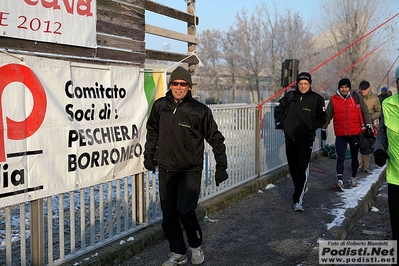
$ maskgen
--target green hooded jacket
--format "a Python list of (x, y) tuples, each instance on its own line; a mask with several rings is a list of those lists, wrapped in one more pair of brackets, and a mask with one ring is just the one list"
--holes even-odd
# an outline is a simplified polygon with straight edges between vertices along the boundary
[(387, 163), (386, 176), (386, 181), (390, 184), (399, 185), (399, 111), (399, 98), (398, 94), (396, 94), (390, 97), (389, 97), (383, 101), (382, 105), (383, 113), (375, 143), (373, 150), (381, 149), (386, 151), (390, 157)]

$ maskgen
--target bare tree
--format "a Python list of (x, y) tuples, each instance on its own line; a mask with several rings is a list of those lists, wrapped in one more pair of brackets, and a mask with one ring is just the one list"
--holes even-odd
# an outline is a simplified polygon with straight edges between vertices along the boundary
[[(241, 69), (242, 69), (241, 76), (246, 82), (252, 93), (253, 102), (257, 102), (261, 101), (260, 86), (260, 74), (264, 70), (267, 63), (266, 58), (266, 51), (268, 47), (265, 39), (266, 32), (262, 27), (262, 16), (259, 8), (256, 8), (255, 13), (248, 18), (246, 9), (242, 9), (240, 14), (236, 14), (235, 33), (237, 47), (235, 48)], [(256, 92), (257, 97), (255, 100), (255, 93)]]
[[(365, 34), (381, 23), (381, 19), (377, 20), (376, 17), (384, 17), (381, 10), (390, 0), (325, 0), (323, 7), (324, 12), (321, 19), (314, 18), (323, 25), (323, 32), (321, 36), (313, 37), (308, 26), (304, 22), (299, 12), (294, 14), (288, 7), (284, 13), (278, 12), (275, 5), (273, 15), (269, 14), (269, 9), (265, 1), (258, 6), (253, 14), (248, 15), (246, 8), (236, 15), (236, 20), (227, 32), (211, 31), (205, 31), (200, 36), (199, 55), (205, 67), (199, 69), (200, 75), (210, 81), (206, 83), (208, 91), (216, 93), (215, 99), (219, 100), (219, 89), (232, 89), (234, 103), (236, 98), (236, 89), (242, 88), (251, 92), (252, 102), (261, 102), (260, 83), (261, 79), (266, 77), (272, 81), (272, 90), (274, 94), (280, 89), (281, 69), (281, 63), (286, 59), (298, 59), (300, 71), (316, 70), (315, 81), (312, 85), (313, 89), (327, 95), (335, 90), (338, 77), (350, 77), (355, 88), (362, 79), (368, 79), (377, 86), (378, 81), (384, 79), (390, 62), (383, 57), (383, 49), (373, 52), (383, 41), (389, 41), (377, 32), (364, 38)], [(330, 59), (345, 48), (345, 52), (331, 60)], [(395, 32), (395, 28), (386, 27), (386, 31)], [(373, 63), (375, 67), (370, 67), (369, 61)]]
[(299, 13), (292, 13), (291, 9), (287, 8), (285, 13), (279, 14), (275, 6), (274, 17), (270, 16), (269, 9), (264, 1), (261, 7), (263, 22), (263, 27), (267, 32), (267, 42), (270, 48), (267, 51), (268, 62), (266, 70), (271, 76), (273, 78), (274, 90), (275, 94), (277, 92), (280, 86), (281, 68), (281, 63), (286, 59), (298, 59), (300, 63), (300, 68), (304, 71), (309, 71), (312, 64), (314, 51), (312, 40), (312, 35), (309, 29), (305, 24)]
[(220, 102), (219, 87), (219, 79), (221, 72), (222, 60), (222, 54), (220, 49), (221, 43), (221, 32), (218, 30), (206, 30), (199, 35), (200, 42), (198, 46), (199, 51), (198, 53), (200, 57), (204, 67), (199, 68), (198, 72), (201, 77), (205, 77), (207, 80), (207, 82), (201, 82), (198, 87), (203, 90), (208, 90), (218, 104)]
[[(280, 87), (281, 69), (281, 63), (288, 58), (295, 58), (301, 60), (301, 65), (305, 68), (311, 65), (313, 52), (310, 32), (304, 23), (299, 14), (293, 14), (288, 8), (284, 14), (278, 14), (276, 7), (273, 18), (269, 13), (267, 5), (263, 2), (261, 6), (257, 6), (254, 13), (249, 16), (244, 8), (236, 16), (236, 20), (226, 33), (215, 31), (205, 31), (199, 36), (201, 41), (198, 53), (204, 65), (199, 71), (201, 76), (206, 76), (211, 82), (213, 91), (218, 92), (218, 88), (232, 88), (233, 102), (235, 102), (236, 88), (249, 89), (252, 97), (252, 102), (262, 102), (260, 81), (267, 77), (272, 79), (272, 92), (276, 93)], [(201, 84), (198, 88), (204, 88)]]
[[(381, 28), (370, 36), (365, 35), (376, 28), (381, 21), (381, 17), (389, 18), (386, 6), (390, 0), (324, 0), (322, 8), (323, 11), (321, 23), (324, 39), (329, 45), (327, 47), (330, 51), (330, 55), (337, 55), (334, 61), (333, 68), (330, 67), (330, 78), (336, 79), (344, 76), (349, 77), (352, 81), (352, 86), (357, 87), (361, 80), (366, 79), (370, 76), (371, 62), (376, 60), (377, 56), (381, 56), (382, 49), (374, 53), (373, 51), (385, 40), (381, 39), (384, 34), (389, 28)], [(373, 68), (373, 72), (382, 70)], [(326, 84), (331, 83), (327, 80)]]
[(232, 94), (232, 102), (235, 103), (236, 99), (236, 85), (237, 87), (236, 77), (238, 73), (237, 51), (234, 49), (237, 45), (238, 39), (237, 41), (236, 35), (234, 29), (229, 29), (231, 30), (227, 33), (222, 33), (222, 40), (221, 38), (222, 45), (222, 49), (223, 53), (222, 56), (225, 61), (226, 67), (227, 72), (231, 78), (227, 80), (232, 81), (226, 83), (227, 86), (231, 86)]

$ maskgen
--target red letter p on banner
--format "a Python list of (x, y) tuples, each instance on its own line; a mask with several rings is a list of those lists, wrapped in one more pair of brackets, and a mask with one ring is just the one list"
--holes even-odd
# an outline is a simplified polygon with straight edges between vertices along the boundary
[[(15, 140), (22, 140), (30, 136), (36, 132), (41, 125), (44, 119), (47, 105), (46, 94), (41, 82), (32, 70), (26, 66), (18, 64), (9, 64), (0, 67), (0, 162), (6, 161), (5, 136), (5, 131), (6, 129), (8, 139)], [(33, 107), (31, 112), (27, 118), (22, 121), (15, 121), (7, 117), (6, 118), (6, 128), (3, 119), (3, 114), (2, 97), (4, 89), (12, 82), (19, 82), (24, 84), (31, 92), (33, 99)]]

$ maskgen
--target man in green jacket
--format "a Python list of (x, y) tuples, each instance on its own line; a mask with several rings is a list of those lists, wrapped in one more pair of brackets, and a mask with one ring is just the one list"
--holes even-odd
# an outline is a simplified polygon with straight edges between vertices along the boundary
[[(383, 101), (382, 106), (383, 113), (373, 150), (374, 150), (375, 163), (381, 167), (385, 165), (387, 160), (388, 160), (386, 171), (386, 180), (388, 184), (388, 200), (392, 233), (392, 240), (399, 240), (399, 97), (397, 93)], [(395, 77), (397, 87), (399, 90), (399, 66), (396, 70)]]

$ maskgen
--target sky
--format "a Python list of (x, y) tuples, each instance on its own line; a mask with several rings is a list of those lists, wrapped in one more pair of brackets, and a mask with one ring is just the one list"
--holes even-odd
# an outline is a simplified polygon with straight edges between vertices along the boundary
[[(261, 6), (261, 3), (264, 2), (271, 7), (270, 14), (274, 9), (274, 2), (279, 12), (284, 12), (288, 6), (294, 14), (295, 12), (303, 13), (306, 11), (304, 18), (311, 18), (315, 16), (322, 0), (308, 0), (304, 1), (292, 0), (281, 0), (277, 1), (263, 0), (248, 0), (244, 1), (236, 0), (196, 0), (196, 14), (199, 19), (199, 24), (197, 27), (197, 34), (208, 29), (218, 29), (222, 31), (228, 31), (229, 27), (233, 24), (237, 13), (241, 13), (242, 8), (246, 8), (248, 15), (252, 14), (257, 6)], [(187, 44), (182, 42), (169, 40), (169, 39), (157, 37), (147, 34), (146, 37), (146, 49), (164, 50), (164, 43), (169, 43), (169, 51), (187, 53)], [(187, 29), (186, 23), (177, 21), (151, 12), (146, 12), (146, 23), (156, 26), (171, 29), (179, 32), (186, 33)], [(183, 11), (187, 12), (187, 6), (184, 0), (152, 0), (155, 2)], [(306, 23), (312, 24), (313, 20), (309, 19)]]

